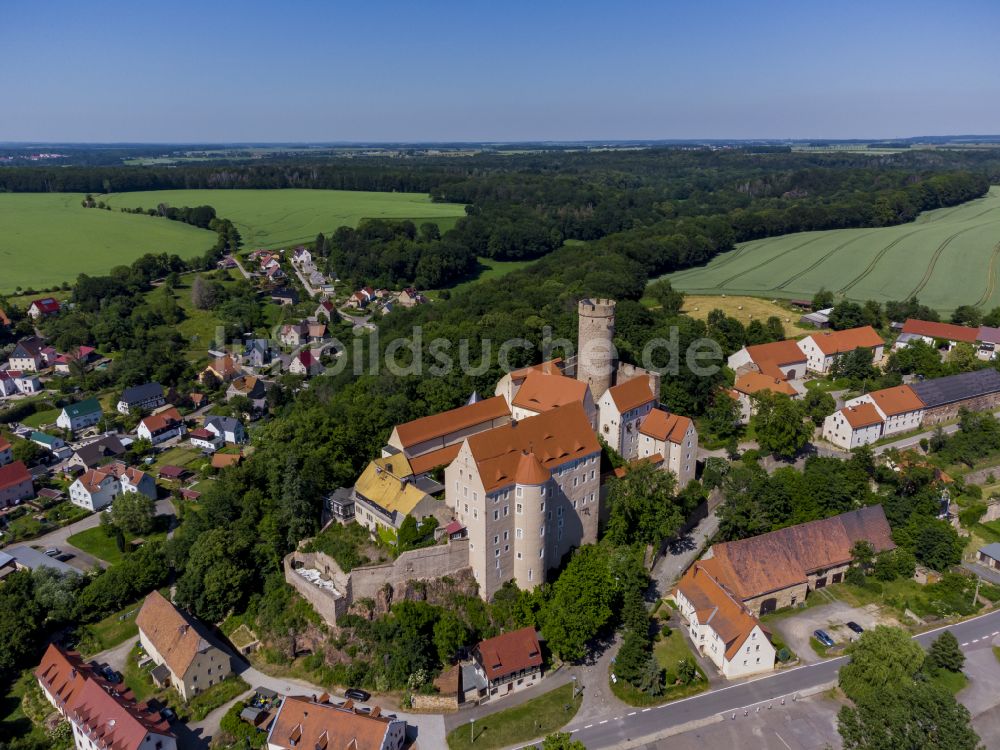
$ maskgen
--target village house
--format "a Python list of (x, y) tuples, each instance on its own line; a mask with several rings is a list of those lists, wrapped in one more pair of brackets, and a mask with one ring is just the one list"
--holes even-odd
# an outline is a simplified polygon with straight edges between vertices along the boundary
[(189, 440), (192, 446), (201, 450), (209, 452), (213, 452), (219, 449), (224, 443), (223, 439), (216, 434), (203, 428), (196, 428), (188, 433)]
[(221, 383), (226, 383), (239, 376), (241, 371), (235, 359), (231, 355), (227, 354), (213, 360), (198, 376), (199, 382), (204, 384), (207, 378), (214, 378)]
[(635, 459), (639, 453), (639, 427), (643, 420), (654, 408), (658, 401), (658, 394), (654, 392), (654, 380), (646, 376), (642, 376), (608, 388), (599, 400), (598, 404), (599, 412), (600, 434), (610, 447), (627, 460)]
[(141, 494), (154, 501), (158, 498), (158, 490), (152, 476), (134, 467), (129, 467), (121, 462), (114, 462), (103, 466), (85, 471), (70, 487), (70, 499), (72, 503), (92, 511), (100, 510), (113, 502), (120, 494), (131, 493)]
[(310, 322), (307, 324), (308, 334), (308, 338), (311, 343), (319, 343), (327, 339), (327, 328), (325, 324), (320, 322)]
[(116, 410), (121, 414), (128, 415), (135, 411), (151, 411), (166, 404), (166, 399), (162, 386), (158, 383), (152, 382), (125, 388), (117, 404)]
[(560, 357), (535, 365), (511, 371), (502, 376), (495, 387), (495, 396), (503, 396), (509, 407), (529, 374), (536, 371), (551, 375), (562, 375), (565, 365)]
[(763, 626), (717, 577), (717, 573), (711, 559), (697, 562), (689, 568), (673, 592), (681, 616), (686, 623), (692, 641), (700, 653), (709, 658), (724, 677), (731, 679), (772, 670), (775, 664), (776, 650)]
[(446, 502), (469, 532), (469, 560), (482, 597), (488, 601), (507, 580), (514, 580), (520, 588), (530, 590), (544, 581), (547, 569), (556, 566), (570, 549), (596, 540), (600, 501), (600, 446), (580, 403), (572, 403), (530, 418), (465, 437), (454, 460), (445, 469)]
[(407, 516), (411, 515), (418, 521), (428, 516), (439, 514), (445, 509), (445, 505), (428, 494), (428, 490), (440, 490), (439, 484), (416, 477), (409, 463), (402, 454), (386, 457), (379, 457), (370, 462), (355, 484), (353, 492), (355, 503), (355, 520), (376, 534), (381, 529), (391, 532), (397, 532)]
[(183, 700), (187, 701), (233, 674), (230, 656), (212, 643), (200, 632), (200, 624), (178, 609), (158, 591), (153, 591), (146, 598), (136, 618), (141, 646), (157, 666), (152, 673), (154, 681), (161, 685), (169, 685), (175, 688)]
[(53, 453), (60, 450), (66, 446), (65, 442), (62, 438), (39, 431), (31, 431), (29, 439), (41, 447), (48, 450)]
[(204, 422), (204, 429), (209, 432), (222, 439), (223, 442), (236, 445), (245, 443), (247, 439), (245, 428), (239, 420), (232, 417), (216, 416), (208, 416)]
[(37, 372), (44, 368), (45, 361), (42, 352), (45, 347), (44, 339), (37, 336), (31, 336), (20, 340), (15, 345), (9, 358), (9, 364), (10, 370), (25, 372)]
[(289, 371), (294, 374), (306, 377), (321, 374), (324, 366), (320, 363), (319, 356), (311, 350), (306, 349), (298, 352), (293, 357), (289, 366)]
[(882, 435), (884, 416), (872, 402), (861, 402), (840, 409), (825, 418), (822, 433), (823, 438), (843, 449), (849, 450), (876, 442)]
[(357, 309), (362, 309), (368, 306), (369, 303), (374, 300), (376, 296), (375, 292), (369, 285), (351, 294), (345, 306)]
[(238, 377), (230, 383), (225, 396), (227, 401), (239, 396), (247, 398), (255, 410), (262, 411), (266, 408), (267, 404), (266, 394), (267, 390), (265, 382), (259, 377), (252, 375)]
[(157, 445), (168, 440), (185, 435), (186, 429), (182, 417), (175, 407), (171, 407), (165, 410), (144, 418), (140, 422), (137, 428), (137, 434), (139, 438), (149, 440), (153, 445)]
[(733, 388), (728, 392), (738, 403), (740, 415), (739, 420), (741, 424), (748, 424), (756, 409), (753, 396), (764, 392), (787, 395), (791, 398), (795, 398), (799, 395), (797, 390), (787, 380), (755, 371), (749, 370), (737, 375)]
[(24, 372), (16, 370), (0, 370), (0, 398), (4, 398), (17, 395), (30, 395), (41, 391), (41, 381), (34, 372)]
[(166, 718), (145, 703), (137, 703), (131, 691), (123, 686), (109, 683), (75, 652), (66, 651), (54, 644), (50, 644), (34, 674), (44, 696), (70, 725), (76, 750), (176, 750), (178, 744)]
[(14, 461), (0, 466), (0, 508), (7, 508), (34, 497), (34, 489), (32, 476), (22, 461)]
[(327, 694), (318, 697), (288, 696), (283, 700), (271, 725), (267, 738), (267, 750), (401, 750), (406, 740), (406, 721), (382, 715), (381, 707), (376, 706), (364, 711), (356, 709), (352, 701), (337, 705), (330, 703)]
[(242, 356), (244, 365), (251, 368), (258, 369), (271, 364), (273, 357), (273, 353), (267, 339), (253, 339), (247, 342)]
[(103, 416), (103, 410), (96, 398), (90, 398), (65, 406), (56, 420), (57, 426), (72, 433), (82, 430), (97, 424)]
[(871, 349), (873, 364), (881, 361), (883, 355), (884, 341), (871, 325), (843, 330), (818, 332), (808, 335), (797, 343), (807, 358), (807, 368), (811, 371), (823, 375), (828, 374), (839, 357), (859, 349)]
[(113, 435), (105, 435), (98, 439), (77, 448), (67, 461), (67, 465), (71, 467), (76, 466), (85, 469), (93, 468), (124, 454), (126, 450), (117, 436)]
[(932, 426), (944, 421), (956, 418), (962, 408), (972, 411), (992, 411), (1000, 407), (1000, 372), (990, 366), (975, 371), (915, 382), (909, 386), (924, 405), (924, 409), (921, 420), (922, 426)]
[(911, 431), (921, 426), (925, 405), (909, 385), (901, 385), (871, 392), (845, 402), (845, 406), (855, 406), (862, 403), (871, 403), (877, 408), (883, 418), (881, 437)]
[(662, 469), (672, 472), (677, 479), (678, 488), (686, 487), (695, 477), (698, 453), (698, 433), (693, 421), (689, 418), (655, 408), (648, 412), (641, 422), (638, 430), (640, 438), (637, 448), (637, 458), (641, 460), (651, 460), (657, 462)]
[(746, 346), (729, 356), (727, 363), (730, 369), (740, 375), (747, 371), (755, 371), (776, 379), (793, 381), (805, 377), (807, 368), (807, 357), (795, 340), (788, 339), (766, 344)]
[(485, 682), (485, 693), (492, 698), (501, 697), (537, 684), (542, 678), (543, 659), (537, 634), (534, 627), (525, 627), (481, 641), (474, 649), (472, 654), (475, 669), (480, 679)]
[(309, 328), (307, 322), (302, 321), (297, 323), (283, 325), (279, 334), (279, 341), (284, 346), (292, 348), (296, 348), (309, 341)]
[(428, 301), (425, 295), (417, 291), (412, 287), (407, 287), (402, 290), (397, 298), (397, 302), (404, 308), (411, 308), (421, 304), (425, 304)]
[(997, 347), (1000, 346), (1000, 328), (996, 327), (982, 326), (978, 329), (977, 340), (977, 356), (981, 359), (988, 361), (995, 360), (997, 355)]
[(979, 332), (979, 328), (915, 319), (906, 320), (894, 345), (896, 349), (903, 348), (916, 339), (929, 345), (938, 347), (944, 351), (949, 351), (960, 343), (976, 344)]
[(994, 542), (981, 547), (977, 551), (977, 562), (982, 565), (995, 570), (1000, 570), (1000, 543)]
[(512, 419), (525, 419), (570, 403), (581, 403), (594, 430), (597, 426), (597, 407), (594, 402), (587, 384), (572, 378), (566, 377), (560, 373), (547, 373), (540, 370), (531, 370), (524, 379), (510, 403)]
[(27, 315), (34, 320), (58, 314), (61, 308), (59, 301), (51, 297), (46, 297), (32, 301), (27, 310)]
[(331, 322), (336, 315), (334, 303), (329, 299), (323, 299), (318, 305), (313, 316), (320, 321), (325, 318), (328, 323)]
[(12, 447), (9, 441), (2, 436), (0, 436), (0, 467), (13, 462), (13, 456)]

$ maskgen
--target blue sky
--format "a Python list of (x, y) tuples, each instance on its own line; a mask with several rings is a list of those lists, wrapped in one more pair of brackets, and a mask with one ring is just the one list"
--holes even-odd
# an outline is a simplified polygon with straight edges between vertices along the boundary
[(1000, 132), (1000, 3), (995, 0), (826, 2), (720, 1), (602, 2), (539, 0), (532, 2), (323, 2), (279, 0), (137, 2), (3, 0), (0, 12), (0, 140), (215, 142), (222, 141), (555, 140), (662, 138), (898, 137), (911, 135)]

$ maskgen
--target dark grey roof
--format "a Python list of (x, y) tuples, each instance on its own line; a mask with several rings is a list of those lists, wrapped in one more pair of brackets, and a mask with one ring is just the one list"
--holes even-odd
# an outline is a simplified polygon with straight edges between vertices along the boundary
[(77, 449), (75, 453), (89, 469), (100, 464), (103, 459), (120, 456), (125, 453), (125, 449), (116, 435), (108, 435)]
[(211, 425), (223, 432), (234, 432), (242, 426), (239, 420), (232, 417), (220, 416), (213, 416), (206, 418), (204, 424), (206, 428)]
[(81, 571), (65, 563), (27, 546), (9, 547), (5, 550), (15, 561), (17, 565), (25, 567), (33, 571), (43, 567), (48, 567), (63, 573), (71, 573), (75, 575), (80, 575)]
[(1000, 392), (1000, 373), (992, 368), (985, 368), (975, 371), (914, 383), (910, 386), (928, 409), (989, 394)]
[(164, 394), (162, 386), (157, 383), (147, 383), (142, 385), (127, 387), (123, 392), (120, 400), (129, 405), (141, 403), (150, 399), (163, 398)]
[(1000, 543), (993, 542), (980, 548), (979, 552), (983, 553), (995, 560), (1000, 561)]

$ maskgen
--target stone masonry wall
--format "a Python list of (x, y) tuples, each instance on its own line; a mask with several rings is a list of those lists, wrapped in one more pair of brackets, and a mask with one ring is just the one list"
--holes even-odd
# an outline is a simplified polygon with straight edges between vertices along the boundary
[(1000, 393), (994, 393), (930, 409), (924, 411), (922, 422), (922, 426), (932, 426), (945, 421), (956, 418), (960, 409), (964, 408), (970, 411), (994, 411), (1000, 404)]

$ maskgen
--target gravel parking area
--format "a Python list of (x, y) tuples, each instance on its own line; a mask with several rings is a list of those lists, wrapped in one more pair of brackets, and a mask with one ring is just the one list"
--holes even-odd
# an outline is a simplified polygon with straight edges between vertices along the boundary
[[(771, 622), (767, 625), (778, 632), (782, 638), (797, 655), (804, 664), (820, 660), (810, 644), (810, 638), (815, 630), (822, 629), (826, 631), (838, 646), (849, 643), (857, 636), (845, 625), (849, 621), (854, 621), (867, 630), (879, 624), (898, 624), (896, 620), (885, 615), (876, 604), (858, 608), (839, 601), (828, 604), (811, 607), (795, 614)], [(816, 596), (815, 592), (809, 596)]]

